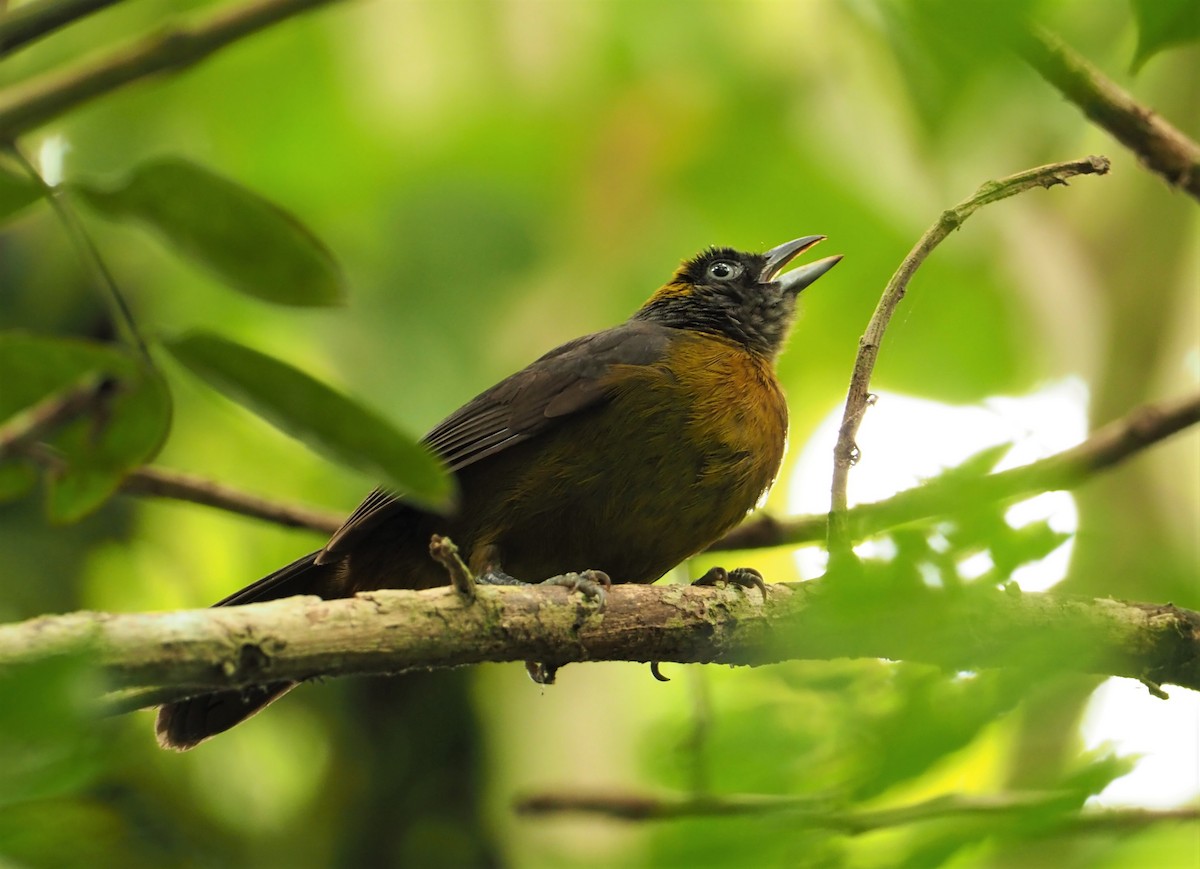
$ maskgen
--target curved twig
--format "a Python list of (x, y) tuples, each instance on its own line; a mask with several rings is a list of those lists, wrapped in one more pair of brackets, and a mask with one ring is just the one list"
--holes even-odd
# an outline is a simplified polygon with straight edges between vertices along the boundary
[(831, 559), (835, 560), (851, 556), (851, 542), (846, 519), (849, 468), (857, 461), (856, 435), (863, 415), (870, 403), (869, 383), (885, 330), (914, 273), (938, 244), (981, 207), (1031, 189), (1066, 184), (1068, 178), (1083, 174), (1107, 174), (1110, 162), (1104, 157), (1091, 156), (1083, 159), (1039, 167), (983, 184), (973, 196), (945, 212), (924, 234), (890, 279), (860, 341), (835, 450), (828, 537)]

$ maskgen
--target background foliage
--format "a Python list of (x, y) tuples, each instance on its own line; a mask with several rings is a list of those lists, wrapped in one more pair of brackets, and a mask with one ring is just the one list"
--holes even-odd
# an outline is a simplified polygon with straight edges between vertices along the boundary
[[(380, 477), (323, 460), (199, 380), (221, 355), (180, 335), (202, 329), (289, 363), (365, 403), (411, 437), (373, 438), (400, 446), (389, 479), (433, 499), (445, 496), (433, 468), (406, 444), (463, 401), (558, 342), (624, 319), (683, 257), (712, 242), (756, 249), (815, 232), (847, 259), (804, 299), (804, 316), (780, 365), (792, 412), (792, 457), (843, 396), (858, 337), (889, 274), (931, 219), (990, 177), (1092, 152), (1113, 158), (1111, 177), (1020, 197), (979, 215), (924, 266), (883, 348), (875, 386), (960, 404), (1026, 391), (1071, 373), (1088, 383), (1093, 425), (1197, 382), (1196, 204), (1144, 170), (1004, 48), (1002, 35), (1025, 10), (1195, 137), (1198, 55), (1194, 27), (1182, 4), (1077, 0), (975, 4), (944, 2), (468, 2), (343, 3), (262, 32), (181, 75), (144, 82), (73, 111), (19, 142), (46, 169), (63, 150), (65, 188), (131, 307), (163, 380), (105, 346), (118, 330), (95, 278), (14, 160), (0, 171), (0, 419), (93, 371), (124, 379), (123, 402), (141, 401), (140, 428), (95, 442), (80, 424), (55, 446), (93, 452), (88, 480), (55, 482), (43, 499), (25, 470), (2, 466), (0, 619), (85, 608), (131, 611), (202, 606), (319, 544), (319, 538), (192, 506), (108, 496), (123, 471), (150, 456), (171, 420), (157, 463), (347, 513)], [(308, 686), (265, 715), (185, 756), (157, 750), (148, 713), (95, 721), (86, 662), (60, 661), (0, 679), (0, 854), (22, 865), (440, 865), (1183, 866), (1196, 858), (1195, 827), (1076, 831), (1051, 810), (1003, 820), (949, 818), (856, 836), (800, 828), (785, 815), (636, 826), (596, 820), (520, 819), (511, 810), (514, 795), (550, 786), (836, 796), (850, 807), (1026, 786), (1060, 791), (1071, 809), (1132, 763), (1082, 751), (1078, 718), (1096, 680), (995, 672), (970, 677), (880, 661), (798, 663), (750, 671), (674, 667), (665, 686), (633, 664), (571, 666), (546, 690), (505, 666)], [(1064, 591), (1197, 606), (1198, 455), (1191, 435), (1079, 490), (1080, 530)], [(0, 83), (12, 84), (157, 28), (182, 14), (204, 17), (214, 4), (129, 0), (1, 60)], [(1007, 553), (1002, 572), (1042, 555), (1057, 539), (1016, 540), (996, 513), (961, 525), (951, 545)], [(899, 574), (932, 557), (926, 528), (897, 539)], [(741, 556), (779, 581), (795, 575), (788, 552)], [(306, 440), (343, 443), (323, 429)], [(273, 386), (260, 401), (294, 394)]]

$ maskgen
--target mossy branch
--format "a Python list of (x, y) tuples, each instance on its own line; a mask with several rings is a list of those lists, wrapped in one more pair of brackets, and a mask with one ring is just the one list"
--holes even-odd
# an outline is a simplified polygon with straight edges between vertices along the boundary
[(554, 665), (598, 660), (758, 665), (794, 659), (869, 657), (925, 662), (957, 670), (1017, 666), (1039, 672), (1064, 670), (1130, 677), (1200, 689), (1200, 614), (1173, 607), (998, 591), (978, 586), (955, 590), (904, 589), (849, 573), (809, 583), (769, 585), (765, 601), (757, 590), (682, 586), (614, 586), (603, 611), (577, 594), (551, 586), (478, 587), (472, 603), (450, 587), (421, 591), (383, 590), (335, 601), (303, 597), (246, 606), (151, 614), (75, 613), (0, 626), (0, 667), (83, 651), (104, 670), (113, 688), (151, 691), (153, 702), (272, 681), (460, 666), (479, 663), (535, 660)]

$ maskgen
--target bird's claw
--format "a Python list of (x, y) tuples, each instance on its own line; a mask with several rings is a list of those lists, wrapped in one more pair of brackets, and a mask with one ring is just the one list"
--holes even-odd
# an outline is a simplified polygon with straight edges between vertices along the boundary
[(596, 570), (586, 570), (580, 573), (569, 573), (547, 579), (540, 584), (564, 587), (573, 591), (577, 590), (585, 596), (598, 604), (599, 609), (603, 609), (606, 604), (606, 591), (612, 584), (610, 577), (602, 571)]
[[(586, 597), (596, 602), (599, 610), (603, 610), (606, 604), (606, 589), (612, 586), (611, 578), (601, 570), (586, 570), (580, 573), (570, 573), (550, 578), (539, 584), (564, 587), (571, 591), (579, 591)], [(528, 676), (539, 685), (554, 685), (559, 666), (541, 661), (525, 661), (525, 666)]]
[(527, 673), (532, 681), (540, 685), (550, 685), (555, 683), (556, 674), (559, 667), (544, 662), (532, 661), (526, 661), (525, 666)]
[(701, 577), (693, 582), (693, 586), (736, 585), (743, 588), (757, 587), (765, 600), (767, 594), (766, 585), (762, 576), (758, 571), (752, 568), (738, 568), (728, 571), (721, 567), (714, 567)]

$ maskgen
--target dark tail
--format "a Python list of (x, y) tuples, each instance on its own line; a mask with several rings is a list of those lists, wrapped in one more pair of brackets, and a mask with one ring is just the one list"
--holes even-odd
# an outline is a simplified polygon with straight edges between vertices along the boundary
[[(198, 696), (162, 706), (157, 710), (156, 735), (161, 747), (180, 751), (187, 750), (247, 719), (298, 684), (289, 680), (265, 685)], [(213, 606), (227, 606), (266, 601), (302, 594), (314, 594), (324, 597), (331, 597), (334, 564), (315, 565), (316, 553), (312, 553), (282, 568), (220, 601)]]

